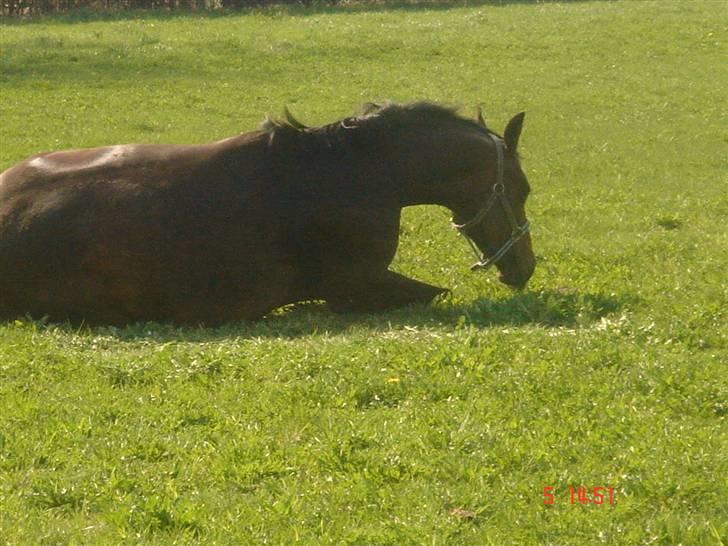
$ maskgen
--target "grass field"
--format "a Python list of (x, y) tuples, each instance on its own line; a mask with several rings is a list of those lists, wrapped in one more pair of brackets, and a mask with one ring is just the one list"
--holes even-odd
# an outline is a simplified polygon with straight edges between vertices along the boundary
[[(380, 315), (336, 316), (317, 304), (292, 306), (253, 324), (234, 324), (218, 329), (182, 329), (156, 324), (86, 329), (22, 320), (0, 326), (0, 544), (464, 544), (724, 544), (728, 542), (728, 344), (728, 260), (727, 13), (723, 1), (676, 1), (532, 3), (285, 9), (225, 14), (137, 14), (100, 17), (83, 16), (0, 23), (0, 170), (38, 151), (128, 142), (204, 142), (255, 128), (266, 113), (279, 114), (285, 105), (311, 125), (350, 115), (363, 101), (432, 99), (462, 106), (466, 114), (482, 103), (490, 124), (499, 129), (520, 109), (527, 112), (521, 147), (533, 191), (528, 208), (539, 265), (527, 292), (513, 294), (489, 275), (470, 273), (468, 246), (452, 231), (442, 208), (407, 208), (394, 269), (454, 291), (448, 300)], [(613, 487), (614, 505), (571, 504), (568, 487)], [(554, 486), (555, 505), (544, 506), (545, 486)]]

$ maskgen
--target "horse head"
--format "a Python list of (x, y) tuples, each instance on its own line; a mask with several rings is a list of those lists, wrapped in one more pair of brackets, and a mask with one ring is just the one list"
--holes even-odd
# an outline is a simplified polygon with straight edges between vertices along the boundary
[(499, 280), (509, 286), (520, 289), (524, 287), (534, 271), (535, 259), (532, 249), (528, 222), (525, 212), (525, 203), (530, 190), (527, 179), (521, 168), (517, 148), (525, 113), (516, 114), (508, 123), (502, 138), (488, 129), (479, 110), (478, 122), (485, 131), (486, 137), (483, 141), (485, 164), (464, 180), (462, 186), (464, 198), (453, 209), (453, 224), (466, 238), (479, 259), (470, 269), (486, 269), (494, 265), (499, 270)]

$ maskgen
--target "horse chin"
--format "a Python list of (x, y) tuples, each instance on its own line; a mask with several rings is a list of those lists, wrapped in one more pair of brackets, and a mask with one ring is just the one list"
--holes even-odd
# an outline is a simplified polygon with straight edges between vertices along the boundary
[(527, 286), (528, 279), (520, 279), (508, 276), (508, 275), (501, 271), (499, 271), (497, 277), (499, 281), (507, 286), (512, 289), (519, 291), (523, 290)]

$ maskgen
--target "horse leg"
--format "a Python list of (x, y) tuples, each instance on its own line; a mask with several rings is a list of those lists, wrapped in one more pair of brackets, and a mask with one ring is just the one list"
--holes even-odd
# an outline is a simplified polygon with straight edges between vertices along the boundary
[(448, 289), (431, 285), (412, 279), (391, 271), (387, 270), (379, 273), (367, 275), (359, 275), (343, 280), (339, 277), (325, 298), (331, 309), (337, 312), (377, 312), (400, 307), (413, 303), (428, 304), (438, 295), (448, 292)]

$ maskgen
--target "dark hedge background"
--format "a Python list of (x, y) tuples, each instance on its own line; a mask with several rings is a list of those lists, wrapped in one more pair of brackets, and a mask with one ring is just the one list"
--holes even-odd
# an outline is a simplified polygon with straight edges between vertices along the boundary
[[(312, 4), (315, 0), (0, 0), (0, 15), (5, 16), (32, 15), (57, 13), (78, 10), (103, 10), (112, 11), (134, 9), (167, 9), (171, 10), (182, 9), (194, 10), (213, 9), (231, 9), (278, 4), (292, 4), (307, 5)], [(329, 0), (324, 2), (331, 5), (342, 3), (342, 0)]]

